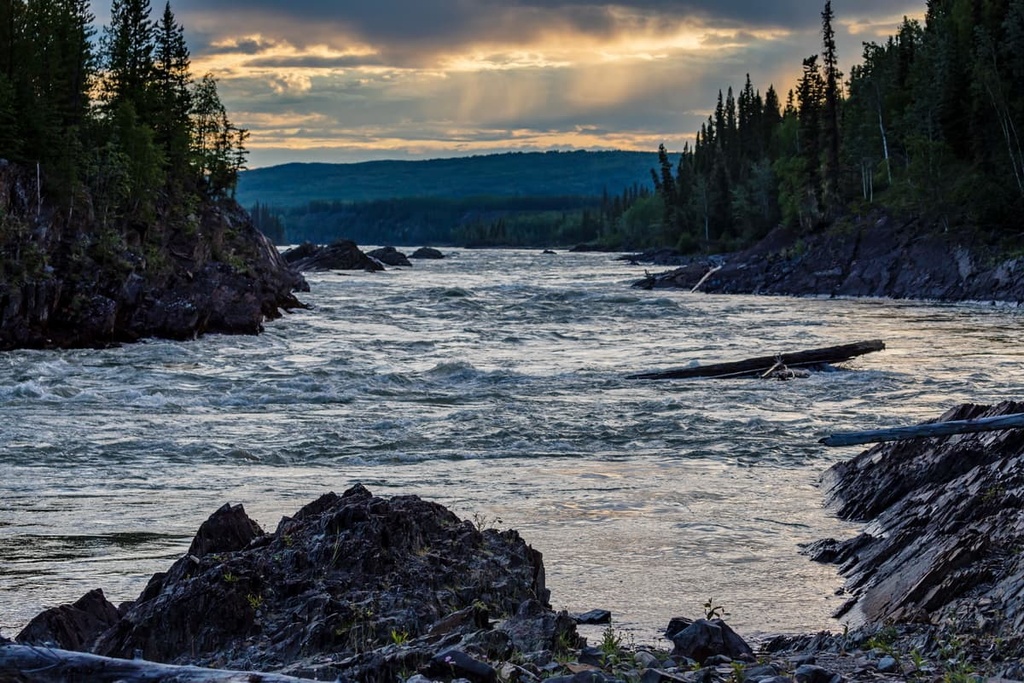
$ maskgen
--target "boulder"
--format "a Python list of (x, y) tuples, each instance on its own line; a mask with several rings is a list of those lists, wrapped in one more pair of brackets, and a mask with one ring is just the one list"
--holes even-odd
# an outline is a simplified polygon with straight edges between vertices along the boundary
[(327, 245), (318, 247), (309, 243), (305, 243), (285, 252), (282, 256), (285, 261), (298, 271), (363, 270), (371, 272), (380, 271), (385, 269), (381, 263), (362, 252), (354, 242), (342, 239)]
[(480, 661), (457, 649), (451, 649), (435, 655), (425, 669), (424, 673), (433, 678), (462, 678), (474, 683), (497, 683), (497, 673), (495, 669), (485, 662)]
[(496, 625), (497, 629), (509, 635), (516, 650), (525, 653), (530, 653), (580, 647), (583, 643), (576, 633), (575, 620), (566, 612), (553, 613), (546, 605), (535, 599), (522, 602), (515, 614)]
[(212, 515), (201, 525), (189, 547), (188, 554), (201, 558), (209, 553), (235, 552), (246, 548), (253, 539), (264, 534), (263, 530), (247, 516), (242, 505), (231, 505), (226, 503)]
[(674, 644), (673, 657), (687, 657), (702, 663), (715, 656), (723, 655), (731, 659), (736, 659), (754, 654), (748, 644), (721, 619), (699, 619), (669, 637)]
[(832, 672), (822, 667), (814, 665), (801, 665), (794, 671), (793, 676), (797, 683), (840, 683), (842, 677), (838, 674)]
[(107, 600), (101, 589), (94, 589), (72, 604), (48, 609), (35, 617), (28, 624), (16, 637), (16, 642), (28, 645), (38, 645), (78, 651), (88, 650), (100, 634), (121, 619), (117, 608)]
[(435, 260), (444, 258), (444, 254), (436, 249), (428, 247), (421, 247), (411, 254), (409, 258), (418, 259), (433, 259)]
[(377, 260), (387, 266), (400, 267), (411, 267), (412, 265), (407, 256), (392, 246), (385, 247), (373, 250), (367, 253), (368, 256)]
[(601, 625), (611, 623), (612, 615), (610, 611), (601, 609), (594, 609), (580, 614), (572, 615), (577, 624), (586, 625)]

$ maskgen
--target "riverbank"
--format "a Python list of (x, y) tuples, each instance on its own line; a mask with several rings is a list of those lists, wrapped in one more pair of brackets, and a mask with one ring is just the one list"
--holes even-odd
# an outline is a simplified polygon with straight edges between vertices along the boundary
[(824, 230), (804, 235), (781, 227), (749, 250), (714, 258), (695, 258), (673, 270), (648, 275), (633, 286), (649, 289), (668, 288), (694, 289), (699, 283), (701, 291), (709, 293), (844, 297), (877, 297), (939, 301), (1024, 302), (1024, 256), (1008, 252), (1005, 245), (986, 241), (980, 236), (955, 236), (937, 229), (922, 231), (916, 219), (903, 219), (886, 215), (871, 215), (846, 219)]
[[(267, 534), (237, 506), (223, 506), (200, 528), (187, 554), (166, 572), (155, 575), (137, 600), (114, 608), (96, 591), (75, 604), (43, 613), (17, 637), (20, 642), (123, 658), (138, 654), (153, 661), (356, 681), (442, 681), (621, 680), (709, 682), (795, 679), (813, 683), (842, 680), (967, 680), (976, 676), (1019, 677), (1024, 649), (1021, 633), (1024, 566), (1015, 548), (1024, 547), (1024, 432), (1010, 431), (885, 444), (832, 467), (825, 477), (830, 503), (840, 516), (872, 522), (858, 538), (843, 542), (824, 540), (806, 549), (815, 560), (839, 562), (850, 600), (841, 610), (865, 621), (846, 633), (769, 638), (752, 648), (720, 621), (722, 607), (709, 600), (702, 615), (681, 615), (665, 627), (673, 648), (634, 647), (609, 623), (598, 642), (582, 643), (570, 614), (551, 610), (542, 557), (515, 532), (483, 528), (417, 496), (376, 497), (362, 486), (312, 502)], [(948, 420), (1019, 412), (1023, 405), (1008, 403), (993, 407), (963, 406), (939, 418)]]

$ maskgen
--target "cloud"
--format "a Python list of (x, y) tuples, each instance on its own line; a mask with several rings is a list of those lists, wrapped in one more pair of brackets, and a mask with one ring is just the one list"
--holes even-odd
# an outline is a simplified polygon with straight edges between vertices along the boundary
[[(820, 50), (820, 3), (803, 0), (622, 0), (612, 3), (578, 0), (174, 0), (171, 7), (186, 28), (196, 73), (213, 72), (234, 122), (251, 130), (252, 164), (277, 163), (290, 148), (299, 159), (441, 156), (511, 149), (602, 148), (656, 149), (659, 142), (676, 149), (690, 138), (713, 107), (719, 90), (743, 85), (747, 72), (762, 91), (774, 83), (782, 98), (795, 81), (802, 57)], [(841, 59), (849, 65), (861, 54), (860, 42), (891, 34), (903, 14), (922, 15), (924, 0), (834, 0)], [(95, 0), (96, 16), (105, 17), (110, 0)]]

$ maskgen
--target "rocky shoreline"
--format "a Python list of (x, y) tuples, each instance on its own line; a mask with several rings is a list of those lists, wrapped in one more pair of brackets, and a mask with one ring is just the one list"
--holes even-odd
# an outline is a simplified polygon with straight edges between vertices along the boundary
[[(907, 441), (877, 446), (824, 473), (829, 505), (843, 518), (869, 523), (861, 535), (844, 541), (824, 539), (804, 549), (814, 560), (838, 563), (850, 600), (839, 612), (853, 628), (842, 632), (776, 637), (748, 644), (723, 621), (720, 608), (709, 601), (703, 615), (680, 616), (665, 627), (666, 647), (636, 646), (617, 632), (607, 612), (575, 616), (551, 610), (542, 557), (515, 532), (482, 528), (416, 496), (376, 497), (359, 484), (340, 496), (327, 493), (265, 533), (239, 506), (224, 505), (202, 525), (185, 556), (151, 580), (137, 600), (114, 607), (96, 589), (77, 602), (40, 613), (13, 641), (0, 644), (0, 680), (78, 680), (55, 664), (43, 674), (23, 670), (33, 653), (63, 651), (60, 662), (75, 662), (79, 651), (115, 670), (123, 659), (226, 670), (271, 672), (277, 676), (347, 681), (580, 681), (832, 683), (887, 680), (955, 681), (1024, 677), (1024, 430), (1013, 430)], [(964, 405), (945, 413), (939, 421), (1018, 413), (1024, 404), (1007, 403), (992, 407)], [(575, 628), (580, 621), (607, 623), (600, 642), (586, 643)]]
[[(916, 219), (900, 219), (883, 214), (844, 220), (825, 230), (801, 235), (781, 227), (747, 251), (710, 258), (691, 258), (672, 270), (648, 275), (633, 286), (646, 289), (673, 288), (693, 289), (700, 283), (700, 291), (709, 293), (847, 297), (878, 297), (943, 301), (1024, 302), (1024, 257), (1009, 254), (999, 245), (965, 239), (939, 231), (922, 231)], [(661, 251), (651, 256), (633, 255), (632, 260), (659, 265), (671, 265), (673, 258)]]

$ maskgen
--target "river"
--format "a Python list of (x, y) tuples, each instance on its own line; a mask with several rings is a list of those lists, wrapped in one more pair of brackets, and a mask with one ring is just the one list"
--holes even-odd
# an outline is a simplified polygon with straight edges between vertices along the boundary
[[(312, 292), (301, 297), (314, 307), (274, 321), (260, 337), (209, 336), (194, 342), (151, 341), (109, 350), (21, 351), (0, 354), (0, 628), (9, 638), (42, 608), (73, 600), (97, 586), (114, 602), (134, 599), (148, 579), (182, 554), (200, 523), (224, 502), (240, 503), (266, 530), (326, 490), (342, 491), (359, 481), (377, 495), (418, 494), (488, 526), (515, 528), (544, 555), (553, 607), (577, 612), (602, 607), (614, 613), (614, 626), (638, 642), (654, 641), (672, 616), (703, 616), (703, 603), (712, 598), (729, 612), (728, 622), (745, 634), (843, 628), (828, 615), (842, 603), (835, 568), (813, 564), (797, 552), (799, 543), (858, 531), (823, 511), (817, 478), (824, 469), (858, 449), (824, 449), (816, 440), (833, 431), (903, 425), (931, 418), (957, 403), (1021, 399), (1024, 319), (1016, 308), (907, 302), (722, 296), (630, 289), (643, 270), (601, 254), (447, 250), (448, 258), (381, 273), (309, 274)], [(628, 373), (876, 338), (886, 340), (888, 350), (852, 361), (850, 370), (786, 382), (742, 380), (641, 382), (624, 379)]]

